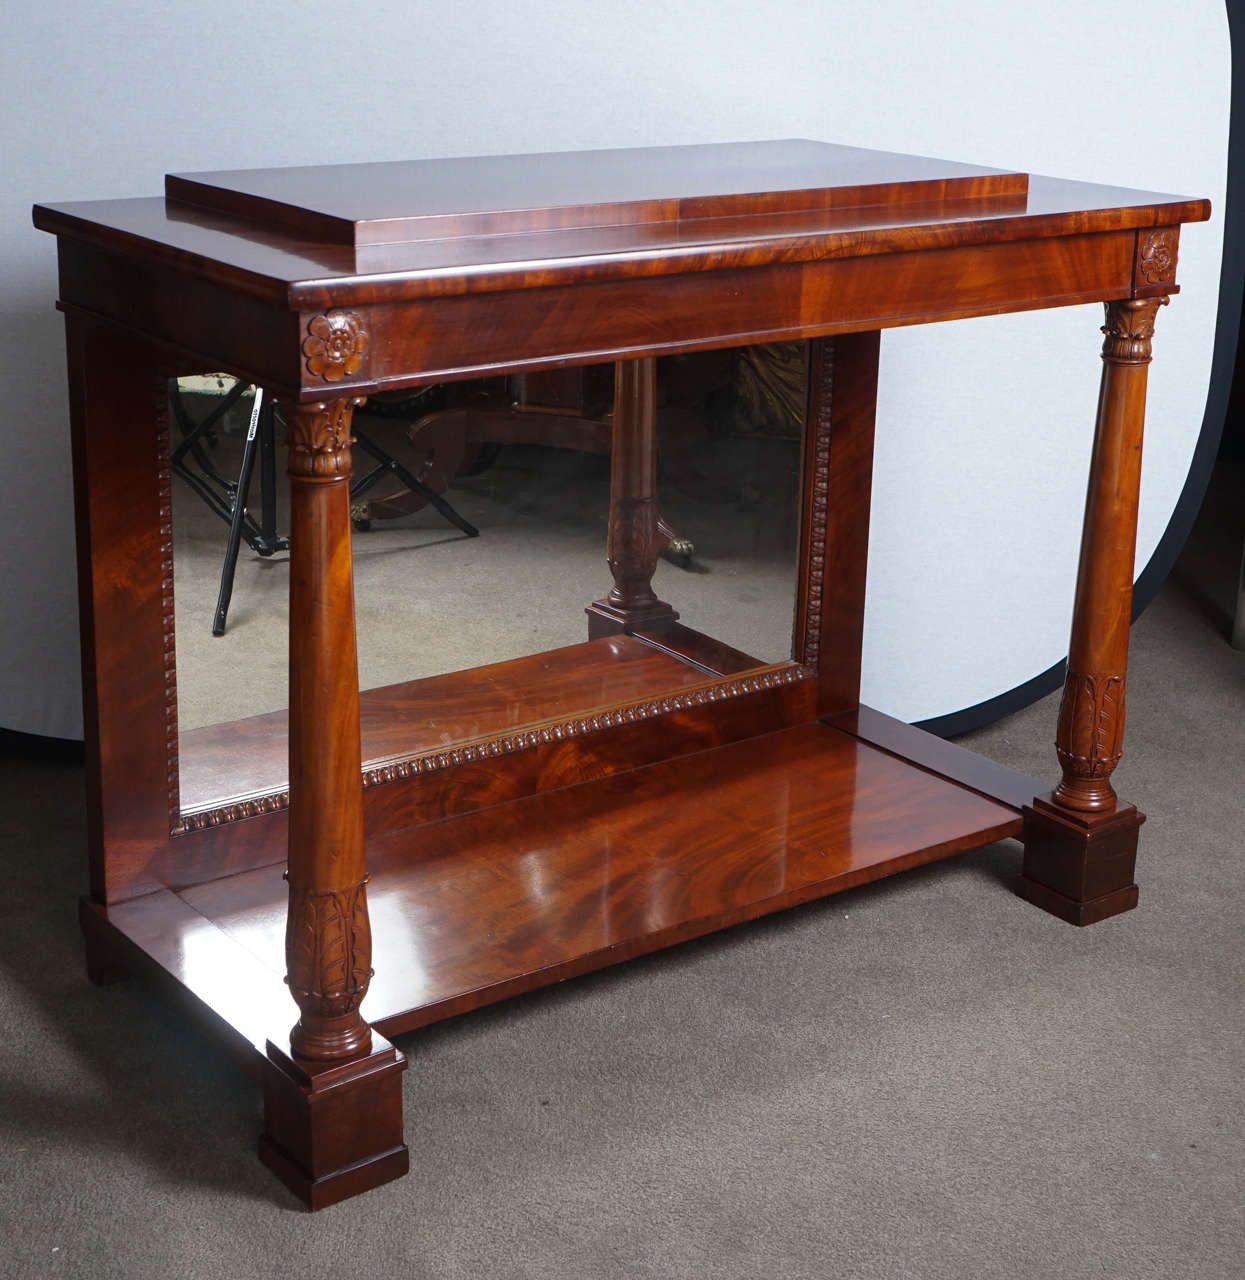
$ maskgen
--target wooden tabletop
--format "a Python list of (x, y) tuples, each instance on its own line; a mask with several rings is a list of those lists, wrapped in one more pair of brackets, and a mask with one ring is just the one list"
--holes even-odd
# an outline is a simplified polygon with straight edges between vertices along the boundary
[(336, 304), (381, 296), (396, 299), (549, 285), (565, 277), (607, 279), (811, 260), (1177, 224), (1210, 217), (1206, 200), (1107, 187), (803, 140), (168, 175), (164, 197), (35, 206), (34, 223), (43, 230), (173, 264), (178, 269), (291, 308), (321, 303), (328, 290)]

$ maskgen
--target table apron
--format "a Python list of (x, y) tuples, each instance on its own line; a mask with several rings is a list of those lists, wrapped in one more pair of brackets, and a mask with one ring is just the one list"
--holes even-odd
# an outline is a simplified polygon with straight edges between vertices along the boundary
[[(332, 385), (376, 389), (547, 367), (597, 363), (620, 358), (727, 347), (1102, 300), (1130, 295), (1137, 233), (1122, 231), (1078, 236), (712, 272), (654, 279), (636, 279), (358, 307), (347, 312), (367, 334), (367, 360), (357, 374)], [(304, 372), (303, 398), (325, 393), (328, 383)], [(323, 312), (305, 314), (304, 331)]]
[(173, 372), (226, 371), (265, 386), (278, 395), (307, 401), (479, 376), (849, 332), (1127, 297), (1133, 292), (1137, 231), (1126, 230), (848, 258), (371, 304), (327, 311), (331, 319), (356, 327), (363, 350), (349, 371), (316, 358), (319, 344), (311, 325), (323, 331), (325, 311), (296, 313), (189, 272), (76, 241), (61, 240), (61, 306), (93, 320), (129, 330), (164, 353)]

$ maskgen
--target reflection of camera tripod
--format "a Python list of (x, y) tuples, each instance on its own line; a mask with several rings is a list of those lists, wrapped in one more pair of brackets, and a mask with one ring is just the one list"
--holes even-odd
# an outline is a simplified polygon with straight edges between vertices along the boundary
[[(170, 381), (170, 404), (182, 439), (170, 453), (170, 468), (230, 527), (211, 634), (224, 635), (241, 541), (263, 558), (288, 549), (288, 537), (276, 533), (277, 506), (275, 433), (276, 403), (256, 386), (237, 481), (232, 481), (219, 471), (204, 448), (204, 441), (215, 441), (218, 425), (249, 388), (246, 383), (237, 382), (201, 421), (195, 422), (189, 415), (177, 379)], [(409, 490), (418, 493), (444, 517), (470, 537), (478, 536), (478, 530), (433, 490), (357, 428), (352, 426), (353, 442), (378, 464), (351, 484), (351, 500), (359, 498), (386, 474), (392, 474)], [(260, 503), (258, 523), (247, 506), (257, 452), (260, 460)]]

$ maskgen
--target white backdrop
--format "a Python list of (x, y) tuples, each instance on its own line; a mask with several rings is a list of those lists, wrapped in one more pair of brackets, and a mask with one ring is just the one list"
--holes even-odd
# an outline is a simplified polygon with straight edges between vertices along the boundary
[[(0, 727), (70, 738), (81, 734), (66, 405), (53, 241), (30, 228), (32, 201), (157, 194), (165, 171), (800, 136), (1198, 196), (1214, 201), (1214, 221), (1186, 229), (1181, 246), (1181, 295), (1159, 318), (1148, 425), (1138, 568), (1150, 557), (1180, 492), (1203, 417), (1217, 300), (1229, 110), (1230, 47), (1223, 0), (1134, 0), (1124, 9), (1069, 0), (896, 0), (748, 3), (732, 0), (612, 0), (611, 4), (513, 0), (452, 4), (414, 0), (304, 0), (296, 6), (253, 0), (135, 0), (111, 6), (67, 0), (23, 8), (0, 44), (0, 276), (0, 370), (8, 404), (0, 518), (5, 600), (0, 612)], [(1098, 369), (1100, 308), (1077, 308), (887, 332), (883, 339), (864, 698), (910, 721), (952, 712), (1010, 689), (1064, 656)]]

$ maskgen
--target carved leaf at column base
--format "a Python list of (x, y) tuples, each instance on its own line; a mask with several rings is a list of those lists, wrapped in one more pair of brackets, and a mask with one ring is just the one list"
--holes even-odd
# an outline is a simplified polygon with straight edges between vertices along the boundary
[[(333, 1019), (342, 1023), (341, 1028), (331, 1027), (329, 1031), (352, 1031), (363, 1024), (355, 1017), (368, 988), (373, 972), (371, 965), (371, 935), (367, 908), (365, 879), (357, 884), (340, 890), (319, 892), (291, 889), (286, 954), (288, 973), (286, 980), (298, 1007), (315, 1022)], [(357, 1051), (357, 1043), (346, 1047), (342, 1056)]]
[(607, 562), (616, 582), (608, 597), (611, 602), (625, 609), (657, 600), (650, 583), (658, 560), (657, 507), (656, 498), (615, 498), (611, 500), (607, 553)]

